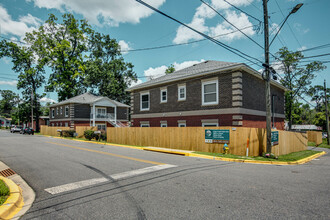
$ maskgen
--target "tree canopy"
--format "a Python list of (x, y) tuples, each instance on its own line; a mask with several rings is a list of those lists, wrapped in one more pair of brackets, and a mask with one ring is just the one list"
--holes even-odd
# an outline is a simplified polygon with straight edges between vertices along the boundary
[(38, 56), (39, 62), (50, 68), (52, 72), (50, 75), (46, 88), (49, 92), (57, 92), (59, 101), (67, 99), (83, 93), (90, 89), (95, 93), (109, 97), (118, 101), (129, 102), (128, 95), (125, 89), (134, 81), (136, 81), (136, 75), (133, 70), (133, 65), (124, 61), (120, 52), (120, 47), (115, 39), (109, 38), (111, 36), (95, 32), (91, 27), (86, 20), (76, 20), (72, 14), (64, 14), (62, 17), (62, 22), (59, 22), (57, 17), (51, 14), (46, 22), (39, 29), (27, 34), (25, 39), (31, 46), (31, 47)]
[(286, 115), (286, 119), (289, 120), (289, 129), (291, 129), (293, 118), (292, 119), (293, 114), (294, 104), (297, 98), (307, 93), (312, 81), (316, 77), (315, 73), (316, 73), (326, 68), (322, 63), (323, 62), (314, 61), (305, 65), (301, 65), (300, 61), (305, 56), (299, 51), (293, 52), (288, 50), (288, 48), (284, 47), (277, 52), (279, 58), (280, 66), (280, 70), (282, 71), (283, 75), (282, 79), (280, 80), (283, 85), (288, 88), (288, 90), (285, 95), (285, 99), (286, 107), (285, 105)]

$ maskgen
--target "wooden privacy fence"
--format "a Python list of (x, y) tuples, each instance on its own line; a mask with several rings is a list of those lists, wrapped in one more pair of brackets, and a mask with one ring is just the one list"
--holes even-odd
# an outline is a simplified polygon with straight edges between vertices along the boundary
[(57, 132), (58, 129), (65, 130), (70, 130), (70, 127), (50, 127), (45, 125), (41, 125), (43, 126), (40, 126), (40, 134), (44, 135), (55, 136), (59, 136), (59, 132)]
[[(65, 130), (70, 130), (70, 127), (57, 127), (41, 126), (40, 133), (43, 135), (55, 136), (59, 136), (59, 132), (57, 132), (58, 129)], [(96, 130), (96, 127), (86, 126), (76, 126), (76, 130), (77, 136), (78, 138), (82, 138), (84, 135), (84, 131), (89, 130)]]
[[(107, 128), (107, 141), (111, 143), (131, 145), (142, 146), (150, 146), (184, 150), (208, 152), (223, 153), (223, 144), (211, 144), (205, 143), (205, 129), (230, 129), (229, 153), (237, 155), (246, 155), (247, 141), (249, 137), (249, 156), (260, 156), (266, 149), (266, 129), (258, 128), (250, 128), (214, 127), (210, 128), (198, 127), (135, 127), (127, 127), (125, 128)], [(272, 147), (272, 153), (279, 155), (287, 154), (293, 152), (305, 150), (307, 149), (307, 135), (303, 133), (299, 133), (286, 131), (279, 131), (279, 144)]]
[(309, 142), (313, 142), (317, 145), (322, 144), (322, 132), (320, 131), (307, 131), (308, 140)]
[(82, 138), (84, 135), (84, 131), (89, 130), (95, 130), (93, 131), (97, 130), (96, 127), (90, 126), (76, 126), (76, 130), (77, 136), (78, 138)]

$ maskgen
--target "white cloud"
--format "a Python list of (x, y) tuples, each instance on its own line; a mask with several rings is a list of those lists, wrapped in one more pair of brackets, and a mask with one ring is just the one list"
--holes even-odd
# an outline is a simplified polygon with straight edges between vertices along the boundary
[(297, 49), (297, 51), (307, 50), (306, 49), (308, 48), (305, 46), (303, 46)]
[[(60, 10), (61, 12), (65, 11), (74, 12), (83, 15), (90, 22), (97, 25), (101, 25), (106, 24), (118, 27), (119, 23), (139, 23), (141, 18), (145, 18), (150, 16), (153, 12), (152, 10), (133, 0), (106, 0), (69, 0), (71, 1), (63, 0), (25, 0), (28, 2), (34, 2), (34, 5), (40, 8), (55, 9)], [(144, 2), (150, 3), (153, 7), (157, 8), (161, 6), (166, 0), (147, 0)]]
[(294, 23), (294, 28), (299, 32), (303, 34), (305, 34), (309, 32), (311, 30), (308, 28), (304, 28), (302, 24), (298, 23)]
[(0, 5), (0, 17), (1, 33), (5, 35), (13, 35), (17, 36), (21, 39), (25, 34), (26, 32), (30, 32), (34, 30), (40, 25), (41, 21), (41, 20), (35, 17), (30, 14), (23, 16), (18, 19), (18, 21), (14, 21), (8, 13), (6, 9)]
[(18, 82), (16, 80), (10, 81), (1, 81), (0, 79), (0, 85), (7, 85), (12, 86), (16, 86)]
[[(205, 25), (206, 19), (212, 19), (216, 14), (214, 11), (204, 4), (201, 4), (196, 10), (191, 22), (187, 25), (207, 35), (214, 36), (227, 33), (237, 30), (225, 21), (216, 25), (215, 27), (209, 27)], [(210, 5), (217, 11), (224, 10), (220, 12), (222, 14), (232, 23), (238, 28), (242, 28), (252, 26), (252, 23), (248, 19), (246, 15), (242, 13), (237, 14), (237, 13), (233, 11), (229, 11), (230, 5), (225, 2), (221, 0), (212, 0)], [(186, 43), (190, 40), (198, 40), (203, 38), (202, 36), (187, 28), (183, 26), (179, 26), (176, 36), (173, 41), (173, 42), (177, 44), (182, 43)], [(227, 35), (223, 38), (221, 40), (229, 41), (241, 38), (243, 35), (239, 32), (235, 32), (235, 33)], [(234, 0), (230, 2), (236, 6), (245, 6), (250, 4), (252, 0)], [(243, 31), (248, 35), (252, 36), (255, 32), (252, 27)]]
[(121, 48), (122, 54), (127, 54), (128, 52), (128, 50), (133, 49), (128, 45), (130, 44), (124, 41), (125, 40), (121, 40), (117, 43), (119, 44)]
[(279, 26), (277, 23), (272, 23), (270, 27), (270, 32), (269, 30), (270, 35), (275, 35), (278, 31), (280, 27)]
[(149, 80), (160, 77), (161, 76), (165, 75), (165, 72), (167, 68), (168, 67), (164, 65), (159, 67), (154, 68), (150, 67), (150, 68), (144, 71), (144, 75), (147, 79), (148, 80)]
[[(151, 67), (144, 71), (144, 75), (147, 79), (148, 80), (157, 78), (165, 75), (165, 72), (168, 67), (164, 65), (162, 66), (161, 66), (154, 68)], [(202, 59), (203, 60), (197, 61), (187, 61), (180, 63), (174, 62), (173, 65), (176, 71), (180, 70), (198, 63), (206, 61)]]
[(40, 102), (49, 103), (56, 103), (56, 101), (50, 98), (44, 97), (40, 99)]

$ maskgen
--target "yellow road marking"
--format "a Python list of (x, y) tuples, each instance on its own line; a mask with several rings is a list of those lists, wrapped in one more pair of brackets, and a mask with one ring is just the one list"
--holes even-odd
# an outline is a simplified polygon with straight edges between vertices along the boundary
[(116, 154), (100, 151), (85, 148), (69, 145), (63, 144), (52, 142), (45, 142), (48, 143), (62, 146), (76, 149), (81, 150), (97, 153), (101, 154), (108, 155), (125, 159), (132, 160), (145, 163), (160, 165), (164, 165), (164, 163), (161, 163), (153, 161), (146, 160), (130, 157)]

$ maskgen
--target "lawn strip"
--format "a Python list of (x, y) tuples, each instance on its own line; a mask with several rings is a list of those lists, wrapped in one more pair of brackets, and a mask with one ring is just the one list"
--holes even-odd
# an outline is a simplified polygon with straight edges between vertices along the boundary
[(278, 159), (266, 158), (260, 156), (256, 157), (251, 157), (241, 156), (230, 154), (213, 153), (207, 152), (193, 152), (193, 153), (211, 156), (222, 158), (241, 159), (246, 160), (265, 161), (271, 161), (290, 162), (297, 161), (301, 159), (306, 158), (315, 154), (319, 153), (320, 152), (309, 150), (304, 150), (306, 151), (295, 152), (288, 154), (279, 156)]

